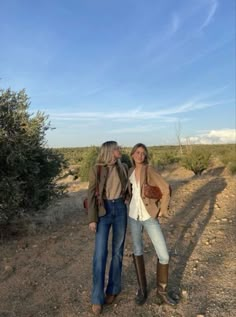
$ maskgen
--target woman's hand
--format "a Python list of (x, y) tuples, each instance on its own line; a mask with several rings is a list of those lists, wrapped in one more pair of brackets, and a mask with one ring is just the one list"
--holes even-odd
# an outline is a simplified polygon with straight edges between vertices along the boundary
[(158, 217), (163, 218), (169, 218), (169, 215), (165, 213), (164, 214), (161, 210), (158, 215)]
[(89, 228), (92, 232), (96, 233), (97, 225), (97, 223), (96, 222), (92, 222), (89, 224)]

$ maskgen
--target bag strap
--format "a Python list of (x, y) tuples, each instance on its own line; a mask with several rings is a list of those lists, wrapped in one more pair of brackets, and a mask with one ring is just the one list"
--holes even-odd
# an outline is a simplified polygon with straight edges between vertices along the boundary
[(148, 184), (148, 179), (147, 181), (148, 177), (148, 165), (145, 165), (145, 184)]

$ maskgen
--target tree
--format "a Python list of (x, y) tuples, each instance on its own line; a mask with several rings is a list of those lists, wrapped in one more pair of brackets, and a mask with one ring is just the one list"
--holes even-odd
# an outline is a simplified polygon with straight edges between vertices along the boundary
[(28, 109), (30, 104), (29, 99), (24, 90), (17, 92), (6, 90), (0, 90), (0, 224), (10, 224), (13, 219), (20, 214), (25, 213), (31, 213), (43, 206), (47, 205), (52, 198), (59, 193), (59, 189), (55, 183), (55, 178), (65, 166), (65, 161), (61, 155), (46, 146), (45, 135), (46, 131), (50, 128), (50, 123), (46, 122), (49, 118), (39, 111), (35, 116), (28, 114)]

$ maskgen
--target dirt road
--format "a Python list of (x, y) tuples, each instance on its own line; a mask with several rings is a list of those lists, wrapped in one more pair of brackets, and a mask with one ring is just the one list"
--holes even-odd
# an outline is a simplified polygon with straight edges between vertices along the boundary
[[(170, 287), (182, 297), (176, 309), (165, 305), (159, 306), (155, 294), (155, 283), (156, 257), (150, 241), (145, 233), (145, 256), (148, 286), (148, 299), (145, 305), (140, 307), (135, 305), (134, 298), (137, 285), (131, 256), (132, 248), (129, 230), (127, 235), (124, 260), (123, 279), (123, 290), (112, 307), (105, 307), (103, 316), (146, 317), (194, 317), (198, 316), (221, 317), (236, 317), (236, 263), (235, 258), (236, 250), (235, 217), (236, 207), (236, 178), (228, 174), (221, 166), (210, 169), (200, 177), (195, 177), (189, 172), (179, 169), (174, 169), (163, 172), (163, 176), (170, 182), (173, 188), (173, 196), (171, 206), (173, 215), (167, 220), (161, 221), (171, 255), (170, 270)], [(84, 191), (72, 193), (54, 209), (61, 208), (65, 200), (70, 214), (60, 223), (48, 230), (44, 229), (34, 235), (30, 234), (7, 242), (3, 240), (0, 246), (0, 317), (59, 317), (92, 316), (90, 309), (91, 267), (94, 237), (88, 230), (86, 215), (82, 207), (82, 199)]]

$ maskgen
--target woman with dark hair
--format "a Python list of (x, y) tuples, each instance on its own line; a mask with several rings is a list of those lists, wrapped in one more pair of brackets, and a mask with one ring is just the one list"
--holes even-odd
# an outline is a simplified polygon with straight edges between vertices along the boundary
[[(121, 149), (115, 141), (108, 141), (102, 144), (95, 166), (91, 168), (89, 176), (88, 201), (88, 207), (89, 229), (95, 233), (95, 247), (93, 259), (93, 278), (92, 301), (92, 310), (95, 315), (102, 314), (103, 304), (112, 304), (116, 297), (121, 291), (121, 281), (122, 263), (127, 222), (127, 208), (125, 202), (127, 191), (127, 183), (128, 167), (120, 162), (121, 154)], [(105, 274), (108, 250), (108, 244), (109, 232), (112, 227), (112, 256), (110, 266), (108, 284), (104, 295)]]
[[(129, 171), (129, 188), (131, 199), (129, 209), (129, 220), (133, 245), (133, 259), (139, 287), (136, 296), (136, 303), (142, 305), (146, 301), (147, 295), (147, 286), (143, 253), (143, 240), (142, 236), (143, 228), (146, 230), (154, 246), (157, 256), (157, 270), (156, 274), (157, 284), (157, 293), (161, 300), (170, 305), (176, 305), (175, 300), (169, 296), (167, 292), (168, 276), (169, 256), (165, 240), (158, 219), (159, 216), (167, 216), (170, 197), (170, 188), (168, 184), (154, 168), (148, 165), (148, 151), (146, 146), (142, 143), (138, 143), (131, 149), (131, 155), (133, 166)], [(143, 190), (146, 180), (148, 180), (148, 185), (157, 186), (161, 189), (162, 196), (159, 201), (145, 197)]]

